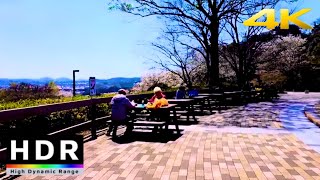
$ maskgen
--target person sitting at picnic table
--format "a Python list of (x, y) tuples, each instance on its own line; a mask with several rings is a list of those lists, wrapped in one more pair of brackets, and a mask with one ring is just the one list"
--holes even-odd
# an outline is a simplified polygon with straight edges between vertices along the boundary
[(148, 108), (146, 109), (156, 109), (161, 107), (166, 106), (169, 104), (167, 100), (166, 101), (165, 96), (162, 92), (161, 88), (157, 87), (155, 87), (154, 90), (154, 95), (149, 101), (146, 107)]
[(125, 134), (127, 134), (131, 131), (133, 130), (133, 125), (129, 122), (129, 118), (127, 117), (128, 111), (136, 106), (136, 104), (135, 103), (131, 103), (129, 99), (126, 96), (126, 92), (124, 89), (120, 89), (118, 92), (118, 94), (114, 96), (111, 100), (111, 119), (112, 121), (107, 133), (108, 136), (110, 136), (112, 129), (113, 131), (112, 137), (116, 137), (116, 135), (117, 129), (119, 125), (126, 125), (127, 127)]
[(188, 91), (188, 93), (189, 97), (193, 97), (198, 96), (198, 90), (194, 89), (196, 88), (191, 87)]
[(184, 99), (186, 95), (185, 87), (181, 85), (177, 91), (176, 92), (176, 99)]

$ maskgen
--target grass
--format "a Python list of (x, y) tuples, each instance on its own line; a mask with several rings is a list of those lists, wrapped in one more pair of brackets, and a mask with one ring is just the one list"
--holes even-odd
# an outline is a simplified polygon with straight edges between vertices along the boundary
[[(77, 96), (73, 97), (60, 97), (54, 98), (36, 99), (31, 99), (21, 100), (14, 102), (1, 102), (0, 100), (0, 110), (5, 110), (21, 108), (36, 106), (48, 104), (60, 103), (67, 102), (83, 100), (86, 100), (92, 98), (89, 96)], [(102, 98), (111, 97), (115, 95), (113, 94), (107, 94), (103, 95), (95, 97), (96, 98)]]
[[(82, 100), (86, 100), (91, 98), (90, 96), (86, 96), (78, 95), (79, 96), (71, 97), (59, 97), (55, 98), (35, 99), (29, 99), (21, 100), (14, 102), (5, 102), (0, 100), (0, 111), (2, 110), (6, 110), (13, 109), (29, 107), (42, 105), (58, 103), (69, 102)], [(109, 94), (105, 94), (94, 97), (95, 98), (105, 98), (112, 97), (116, 94), (115, 93), (111, 93)], [(147, 91), (145, 92), (141, 92), (133, 94), (131, 95), (146, 94), (153, 94), (153, 91)], [(177, 90), (175, 89), (168, 89), (170, 90), (166, 90), (166, 92), (173, 92)]]

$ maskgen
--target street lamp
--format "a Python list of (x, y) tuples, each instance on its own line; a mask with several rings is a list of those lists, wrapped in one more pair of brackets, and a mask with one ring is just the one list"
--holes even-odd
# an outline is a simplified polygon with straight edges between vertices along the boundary
[(73, 70), (73, 96), (77, 95), (76, 94), (75, 81), (75, 73), (80, 71), (78, 70)]

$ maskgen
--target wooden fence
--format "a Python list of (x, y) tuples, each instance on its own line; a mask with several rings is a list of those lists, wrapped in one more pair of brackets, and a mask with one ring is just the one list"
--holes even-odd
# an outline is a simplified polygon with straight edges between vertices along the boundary
[[(95, 107), (100, 104), (106, 103), (110, 103), (111, 98), (92, 98), (92, 99), (60, 103), (45, 105), (41, 105), (33, 107), (22, 108), (9, 110), (4, 110), (0, 111), (0, 123), (7, 123), (13, 121), (22, 121), (27, 118), (33, 116), (46, 116), (51, 114), (51, 113), (68, 110), (84, 107), (90, 107), (90, 110), (88, 114), (89, 120), (82, 123), (78, 124), (53, 132), (52, 132), (47, 135), (59, 135), (68, 134), (72, 132), (75, 132), (80, 129), (88, 126), (91, 130), (91, 139), (95, 139), (97, 136), (97, 123), (101, 122), (105, 122), (108, 118), (108, 116), (104, 117), (96, 117), (95, 111)], [(149, 99), (153, 94), (141, 94), (139, 95), (128, 95), (127, 97), (131, 100), (138, 101), (144, 99)], [(4, 149), (0, 149), (0, 164), (4, 164), (6, 160), (6, 148), (2, 148)], [(169, 98), (173, 98), (176, 92), (166, 92), (166, 96)], [(206, 92), (205, 90), (201, 92)]]
[[(67, 134), (73, 132), (75, 132), (80, 129), (86, 127), (90, 127), (91, 131), (91, 139), (96, 139), (97, 135), (97, 128), (96, 124), (102, 121), (105, 122), (110, 116), (102, 117), (96, 117), (95, 112), (95, 107), (100, 104), (105, 103), (110, 103), (111, 98), (92, 98), (92, 99), (76, 101), (60, 103), (45, 105), (41, 105), (33, 107), (21, 108), (17, 109), (7, 110), (0, 111), (0, 123), (7, 123), (11, 121), (22, 121), (27, 118), (33, 116), (43, 116), (50, 115), (51, 113), (68, 110), (84, 107), (89, 107), (90, 109), (88, 116), (91, 119), (82, 123), (71, 126), (61, 130), (49, 133), (48, 135), (58, 135)], [(127, 97), (131, 100), (139, 101), (139, 100), (151, 98), (152, 94), (141, 94), (139, 95), (128, 95)], [(6, 162), (6, 149), (8, 148), (0, 149), (0, 163)], [(165, 94), (169, 97), (174, 96), (174, 92), (170, 92)]]

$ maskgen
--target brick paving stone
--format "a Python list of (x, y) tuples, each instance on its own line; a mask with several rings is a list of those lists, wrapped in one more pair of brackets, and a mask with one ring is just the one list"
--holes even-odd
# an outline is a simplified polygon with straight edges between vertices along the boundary
[(249, 127), (253, 127), (266, 128), (270, 127), (278, 129), (283, 128), (278, 116), (283, 106), (278, 106), (272, 103), (260, 102), (262, 103), (251, 104), (248, 106), (243, 106), (221, 111), (222, 112), (209, 116), (200, 119), (200, 124), (207, 126), (213, 126), (222, 127), (226, 126)]
[(100, 137), (94, 141), (84, 144), (85, 169), (84, 174), (77, 176), (21, 176), (18, 179), (86, 179), (91, 178), (104, 180), (105, 179), (210, 179), (291, 179), (320, 179), (320, 154), (312, 150), (297, 139), (294, 135), (285, 133), (279, 134), (258, 134), (228, 133), (212, 131), (208, 132), (198, 131), (199, 126), (195, 126), (194, 131), (185, 131), (183, 136), (176, 140), (167, 143), (147, 142), (134, 142), (126, 144), (118, 144), (111, 141), (106, 136)]

